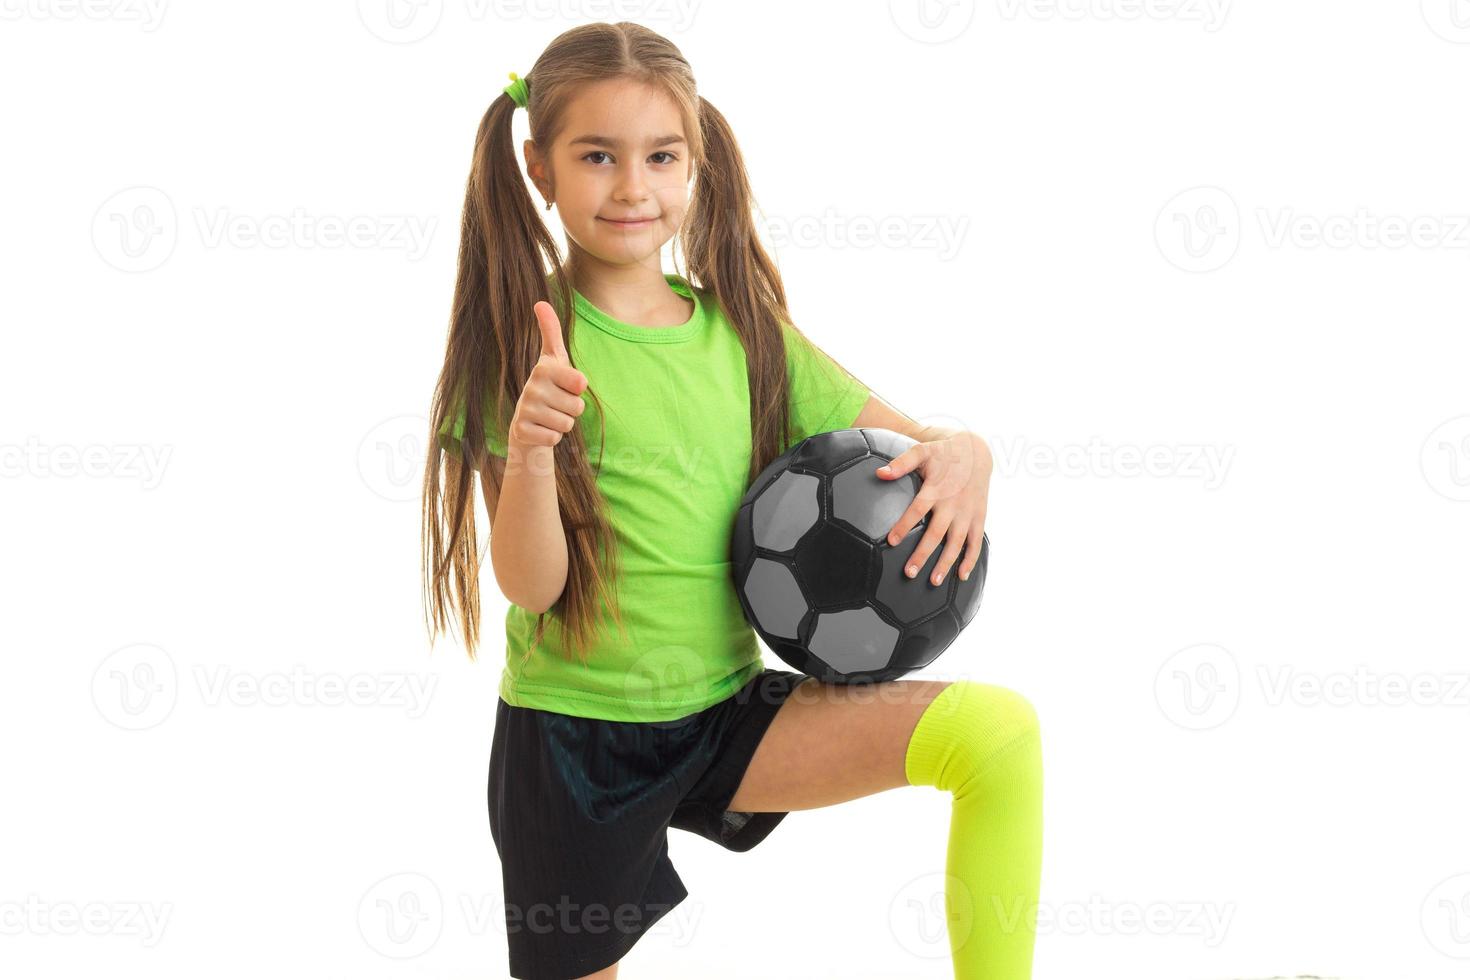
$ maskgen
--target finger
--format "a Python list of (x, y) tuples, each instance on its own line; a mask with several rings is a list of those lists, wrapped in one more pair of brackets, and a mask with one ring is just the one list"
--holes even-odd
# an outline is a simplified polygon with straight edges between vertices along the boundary
[(556, 387), (575, 396), (579, 396), (586, 388), (588, 384), (585, 374), (567, 362), (562, 361), (547, 353), (543, 353), (538, 365), (542, 366), (543, 372)]
[(557, 389), (548, 397), (546, 404), (557, 411), (575, 419), (581, 416), (586, 408), (586, 403), (579, 396), (563, 390)]
[(936, 515), (935, 521), (928, 526), (906, 563), (904, 575), (913, 579), (924, 566), (933, 551), (943, 540), (948, 527), (949, 521)]
[(961, 565), (959, 573), (961, 581), (967, 581), (974, 568), (978, 564), (984, 543), (984, 531), (982, 522), (976, 521), (971, 527), (969, 535), (967, 555)]
[(528, 446), (555, 446), (564, 434), (536, 423), (526, 418), (518, 418), (513, 422), (511, 431), (517, 441)]
[(532, 422), (562, 433), (570, 432), (575, 426), (577, 420), (575, 415), (565, 412), (546, 404), (532, 406), (528, 417)]
[(901, 453), (888, 463), (878, 468), (877, 473), (882, 479), (895, 479), (915, 469), (925, 458), (925, 444), (919, 443)]
[(575, 419), (567, 414), (541, 406), (524, 408), (520, 413), (516, 422), (520, 429), (524, 441), (530, 444), (553, 445), (575, 426)]
[(942, 584), (948, 572), (955, 560), (961, 553), (964, 547), (967, 536), (967, 526), (956, 520), (949, 526), (944, 546), (931, 577), (932, 584), (936, 586)]
[(570, 363), (563, 337), (560, 322), (551, 304), (545, 301), (539, 301), (534, 305), (542, 340), (542, 353), (552, 357), (564, 364)]
[(932, 508), (933, 495), (932, 491), (926, 492), (925, 486), (921, 488), (909, 505), (891, 528), (888, 535), (888, 544), (897, 545), (924, 516)]

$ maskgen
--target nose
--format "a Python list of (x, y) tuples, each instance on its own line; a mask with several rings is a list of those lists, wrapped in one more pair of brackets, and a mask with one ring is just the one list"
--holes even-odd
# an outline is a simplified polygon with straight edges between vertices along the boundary
[(636, 204), (645, 201), (649, 195), (648, 185), (639, 163), (631, 163), (619, 168), (614, 194), (616, 200), (629, 204)]

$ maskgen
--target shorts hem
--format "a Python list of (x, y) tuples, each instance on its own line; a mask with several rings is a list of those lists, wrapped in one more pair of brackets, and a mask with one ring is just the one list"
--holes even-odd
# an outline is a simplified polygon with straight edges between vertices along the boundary
[[(764, 674), (784, 674), (787, 678), (787, 690), (779, 703), (758, 702), (752, 711), (757, 721), (742, 728), (719, 763), (715, 778), (722, 785), (729, 787), (728, 791), (702, 809), (709, 832), (705, 835), (732, 852), (745, 852), (755, 847), (788, 815), (789, 811), (731, 811), (728, 805), (735, 794), (767, 730), (792, 690), (806, 675), (793, 672), (767, 669), (748, 683), (758, 683)], [(727, 837), (723, 831), (726, 813), (742, 814), (746, 819)]]

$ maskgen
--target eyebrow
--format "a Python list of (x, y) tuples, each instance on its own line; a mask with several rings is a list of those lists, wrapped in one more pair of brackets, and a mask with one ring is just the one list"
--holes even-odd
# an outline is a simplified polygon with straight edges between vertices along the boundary
[[(615, 149), (622, 147), (622, 141), (610, 137), (593, 134), (588, 134), (576, 138), (570, 141), (570, 145), (587, 144), (611, 147)], [(658, 147), (678, 143), (685, 143), (684, 137), (677, 135), (666, 135), (650, 141), (649, 146)]]

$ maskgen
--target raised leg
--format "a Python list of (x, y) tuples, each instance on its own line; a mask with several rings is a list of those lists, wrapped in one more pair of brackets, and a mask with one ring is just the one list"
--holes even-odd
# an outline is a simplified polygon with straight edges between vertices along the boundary
[(1031, 974), (1041, 862), (1042, 784), (1039, 724), (1033, 706), (1017, 692), (999, 686), (968, 681), (948, 682), (897, 681), (863, 687), (830, 686), (809, 678), (797, 686), (771, 723), (732, 801), (732, 811), (790, 811), (831, 805), (903, 785), (927, 785), (953, 794), (946, 860), (946, 912), (956, 980), (1028, 980)]

